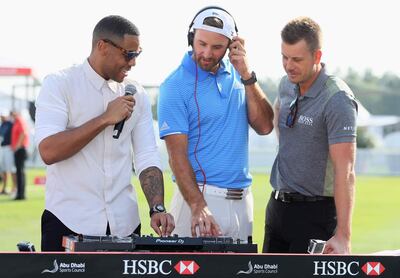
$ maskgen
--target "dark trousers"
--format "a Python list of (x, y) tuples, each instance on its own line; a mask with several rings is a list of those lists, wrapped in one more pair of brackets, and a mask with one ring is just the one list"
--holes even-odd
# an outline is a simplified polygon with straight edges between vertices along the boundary
[(17, 190), (17, 194), (15, 198), (16, 199), (25, 199), (25, 188), (26, 184), (25, 173), (25, 161), (27, 158), (27, 154), (26, 150), (24, 147), (20, 148), (14, 152), (14, 156), (16, 169), (16, 174)]
[(310, 202), (296, 202), (286, 203), (271, 197), (266, 208), (265, 231), (263, 249), (263, 253), (307, 253), (308, 244), (310, 239), (328, 240), (332, 237), (335, 231), (337, 222), (335, 204), (333, 199)]
[[(53, 214), (49, 210), (44, 210), (41, 221), (41, 227), (42, 231), (41, 238), (41, 251), (65, 251), (65, 249), (62, 245), (62, 236), (76, 235), (78, 234), (71, 230), (66, 226)], [(132, 234), (140, 235), (141, 225), (139, 225)], [(105, 232), (106, 235), (110, 235), (110, 228), (107, 222), (107, 228)]]

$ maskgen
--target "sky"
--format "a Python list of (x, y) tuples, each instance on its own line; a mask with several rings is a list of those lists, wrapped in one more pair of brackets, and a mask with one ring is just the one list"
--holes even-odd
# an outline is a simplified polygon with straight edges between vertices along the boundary
[(298, 16), (309, 16), (319, 23), (324, 34), (323, 55), (322, 60), (333, 71), (344, 75), (349, 68), (362, 72), (369, 68), (378, 76), (388, 71), (400, 75), (400, 42), (398, 16), (396, 0), (368, 0), (362, 1), (340, 0), (333, 1), (313, 0), (281, 0), (277, 1), (249, 0), (244, 1), (230, 0), (166, 0), (162, 1), (106, 0), (3, 0), (0, 12), (0, 66), (24, 66), (33, 68), (36, 77), (40, 80), (47, 74), (83, 61), (90, 54), (92, 31), (97, 22), (106, 15), (117, 14), (127, 18), (137, 25), (141, 33), (141, 44), (144, 51), (137, 61), (137, 66), (132, 69), (129, 76), (145, 85), (159, 85), (167, 75), (178, 66), (184, 54), (188, 50), (186, 36), (190, 22), (198, 11), (205, 6), (216, 5), (223, 7), (233, 15), (239, 30), (239, 35), (245, 39), (250, 68), (255, 71), (259, 79), (268, 77), (278, 80), (284, 73), (281, 63), (280, 38), (280, 31), (289, 20)]

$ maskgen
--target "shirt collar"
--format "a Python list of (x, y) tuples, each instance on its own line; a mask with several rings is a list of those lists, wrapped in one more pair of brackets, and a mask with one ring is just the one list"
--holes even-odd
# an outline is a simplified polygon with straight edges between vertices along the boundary
[(315, 98), (323, 88), (326, 82), (326, 81), (329, 77), (326, 67), (324, 63), (321, 63), (322, 68), (321, 69), (316, 80), (313, 83), (306, 94), (303, 96), (308, 97)]
[(106, 84), (108, 84), (108, 86), (113, 93), (117, 93), (121, 87), (121, 83), (119, 83), (115, 81), (110, 79), (111, 80), (106, 81)]
[(84, 62), (83, 64), (83, 68), (84, 72), (88, 79), (97, 90), (100, 90), (106, 81), (105, 80), (105, 79), (96, 72), (89, 63), (87, 58)]
[(94, 70), (86, 58), (83, 64), (83, 69), (85, 74), (96, 90), (101, 91), (102, 87), (106, 86), (111, 89), (111, 91), (115, 93), (118, 92), (118, 87), (119, 89), (118, 83), (113, 80), (106, 80)]
[[(193, 51), (188, 51), (183, 58), (182, 63), (183, 67), (188, 71), (194, 75), (196, 74), (196, 66), (198, 70), (198, 77), (199, 81), (205, 80), (209, 75), (213, 75), (214, 76), (215, 74), (208, 71), (205, 71), (199, 67), (197, 67), (197, 65), (193, 59), (192, 58)], [(227, 59), (223, 58), (220, 62), (220, 66), (217, 71), (216, 75), (225, 74), (223, 73), (231, 74), (231, 69), (228, 65), (228, 62), (229, 63)]]

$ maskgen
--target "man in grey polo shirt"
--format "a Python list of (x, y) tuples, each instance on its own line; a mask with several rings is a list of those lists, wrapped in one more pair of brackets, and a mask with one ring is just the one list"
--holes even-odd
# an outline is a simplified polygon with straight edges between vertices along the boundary
[(282, 29), (282, 62), (287, 75), (281, 80), (278, 97), (274, 105), (275, 115), (274, 124), (279, 140), (279, 150), (272, 169), (270, 181), (273, 189), (266, 212), (265, 234), (263, 252), (280, 253), (305, 253), (310, 239), (319, 239), (327, 241), (324, 253), (348, 254), (350, 249), (351, 222), (354, 198), (354, 187), (355, 179), (354, 168), (356, 144), (356, 124), (357, 104), (350, 88), (340, 79), (328, 74), (326, 67), (321, 61), (321, 31), (319, 25), (310, 18), (302, 17), (291, 21)]

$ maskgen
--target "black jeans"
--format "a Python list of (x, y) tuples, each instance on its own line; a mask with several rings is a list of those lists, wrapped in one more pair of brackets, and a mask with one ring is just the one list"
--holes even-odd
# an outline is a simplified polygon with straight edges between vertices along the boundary
[(296, 202), (286, 203), (271, 197), (268, 203), (266, 211), (265, 227), (265, 231), (263, 249), (263, 253), (307, 253), (307, 249), (310, 239), (316, 239), (327, 240), (331, 238), (335, 231), (337, 222), (336, 219), (336, 212), (334, 199), (311, 202)]
[(25, 161), (27, 158), (27, 154), (26, 150), (23, 146), (22, 148), (20, 148), (14, 152), (14, 156), (16, 169), (17, 192), (15, 199), (25, 199), (25, 189), (26, 185), (25, 170)]
[[(66, 226), (53, 214), (49, 210), (44, 210), (41, 221), (41, 227), (42, 231), (41, 238), (41, 251), (65, 251), (65, 249), (62, 245), (62, 240), (63, 236), (76, 235), (78, 234), (71, 230)], [(141, 226), (140, 223), (133, 233), (139, 235), (140, 235)], [(107, 225), (106, 235), (110, 235), (110, 229), (108, 223)]]

